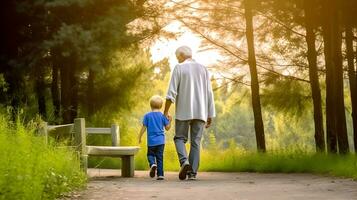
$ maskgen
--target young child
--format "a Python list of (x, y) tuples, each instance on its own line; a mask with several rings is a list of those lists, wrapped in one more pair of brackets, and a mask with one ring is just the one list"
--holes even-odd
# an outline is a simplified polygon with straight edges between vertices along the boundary
[(151, 178), (155, 177), (155, 173), (157, 169), (157, 180), (164, 180), (163, 161), (163, 155), (165, 143), (165, 133), (164, 129), (169, 130), (171, 126), (171, 121), (172, 119), (170, 115), (168, 119), (160, 110), (163, 104), (163, 100), (160, 96), (154, 95), (156, 96), (151, 97), (150, 102), (151, 109), (152, 111), (146, 114), (143, 119), (142, 126), (139, 136), (139, 143), (141, 143), (141, 139), (143, 134), (147, 129), (147, 146), (148, 144), (147, 156), (150, 168), (150, 172), (149, 174)]

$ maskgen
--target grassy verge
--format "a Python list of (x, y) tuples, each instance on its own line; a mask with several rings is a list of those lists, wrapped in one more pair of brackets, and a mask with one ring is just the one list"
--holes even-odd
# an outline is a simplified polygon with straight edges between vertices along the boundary
[[(353, 154), (344, 156), (338, 155), (332, 155), (318, 154), (292, 148), (293, 150), (287, 150), (269, 151), (264, 154), (243, 150), (236, 147), (231, 147), (231, 148), (223, 150), (219, 148), (209, 149), (202, 149), (201, 154), (200, 171), (231, 172), (249, 172), (272, 173), (309, 173), (356, 179), (357, 179), (357, 156)], [(173, 142), (169, 141), (165, 146), (164, 159), (164, 167), (166, 171), (179, 171), (179, 166), (177, 156)], [(147, 148), (145, 144), (142, 144), (139, 152), (135, 157), (136, 170), (149, 170), (146, 155)], [(101, 165), (96, 166), (100, 168), (120, 168), (120, 159), (115, 159), (101, 158), (101, 160), (93, 160), (93, 165), (101, 162)]]
[[(264, 154), (244, 150), (234, 147), (225, 150), (217, 149), (202, 149), (201, 154), (200, 171), (233, 172), (249, 172), (272, 173), (310, 173), (341, 177), (357, 179), (357, 156), (353, 154), (344, 156), (338, 155), (331, 155), (311, 153), (300, 150), (292, 150), (288, 151), (284, 150), (276, 151), (270, 151)], [(172, 171), (176, 171), (179, 169), (177, 157), (173, 143), (167, 143), (165, 149), (165, 170)], [(136, 158), (136, 167), (139, 169), (148, 169), (146, 158), (146, 147), (142, 145), (142, 149)]]
[(281, 173), (310, 173), (327, 175), (341, 177), (357, 179), (357, 157), (354, 155), (339, 156), (341, 155), (330, 155), (311, 153), (295, 150), (297, 151), (279, 151), (262, 154), (244, 151), (237, 149), (228, 149), (230, 150), (211, 152), (203, 151), (201, 167), (201, 170), (206, 171), (219, 171), (232, 172), (236, 171), (243, 172)]
[(22, 123), (10, 123), (6, 116), (0, 114), (0, 199), (54, 199), (62, 194), (69, 192), (84, 185), (86, 181), (86, 176), (81, 172), (79, 162), (76, 155), (71, 151), (66, 148), (59, 148), (52, 145), (45, 145), (44, 138), (35, 136), (35, 129), (31, 124), (25, 127)]

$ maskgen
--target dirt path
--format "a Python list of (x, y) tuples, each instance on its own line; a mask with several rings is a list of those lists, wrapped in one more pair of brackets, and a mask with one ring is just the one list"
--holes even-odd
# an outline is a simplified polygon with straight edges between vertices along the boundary
[(199, 174), (198, 180), (194, 181), (178, 181), (177, 172), (166, 172), (166, 181), (157, 181), (148, 177), (147, 172), (139, 171), (136, 172), (135, 178), (121, 178), (118, 170), (105, 170), (91, 169), (89, 172), (91, 179), (87, 189), (72, 199), (93, 200), (101, 199), (106, 200), (116, 199), (125, 200), (140, 200), (144, 199), (167, 200), (192, 200), (227, 200), (231, 199), (240, 200), (292, 200), (296, 199), (311, 200), (338, 200), (357, 199), (357, 182), (351, 180), (317, 176), (308, 174), (268, 174), (246, 173), (213, 173), (205, 172)]

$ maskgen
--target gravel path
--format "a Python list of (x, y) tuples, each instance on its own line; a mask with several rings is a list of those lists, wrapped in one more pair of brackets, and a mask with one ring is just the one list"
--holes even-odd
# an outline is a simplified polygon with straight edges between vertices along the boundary
[(89, 172), (91, 179), (86, 190), (72, 196), (71, 199), (91, 200), (95, 200), (99, 199), (108, 200), (116, 199), (121, 200), (140, 200), (144, 199), (165, 200), (231, 200), (292, 200), (296, 199), (311, 200), (338, 200), (357, 199), (357, 182), (349, 179), (341, 179), (319, 176), (308, 174), (269, 174), (247, 173), (233, 173), (203, 172), (199, 173), (198, 180), (194, 181), (178, 181), (177, 172), (165, 172), (166, 180), (160, 181), (149, 178), (147, 171), (136, 171), (135, 178), (121, 178), (119, 170), (108, 170), (90, 169)]

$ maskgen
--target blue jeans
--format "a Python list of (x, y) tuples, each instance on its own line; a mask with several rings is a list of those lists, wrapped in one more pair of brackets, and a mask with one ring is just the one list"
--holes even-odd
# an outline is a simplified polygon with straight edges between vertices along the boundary
[[(196, 175), (199, 167), (200, 157), (200, 145), (202, 136), (204, 131), (205, 123), (204, 121), (195, 119), (182, 121), (176, 119), (175, 124), (175, 134), (174, 138), (176, 149), (178, 156), (180, 164), (181, 165), (188, 160), (192, 168), (191, 174)], [(190, 151), (188, 157), (185, 145), (188, 139), (190, 133)]]
[(164, 149), (165, 145), (163, 143), (162, 145), (152, 146), (148, 146), (147, 156), (150, 168), (153, 164), (157, 164), (157, 176), (164, 176), (163, 165), (163, 157)]

